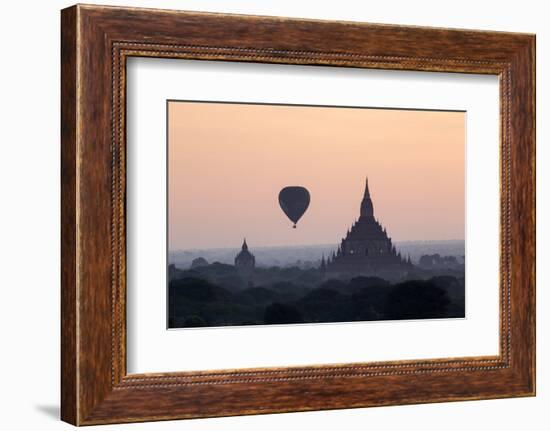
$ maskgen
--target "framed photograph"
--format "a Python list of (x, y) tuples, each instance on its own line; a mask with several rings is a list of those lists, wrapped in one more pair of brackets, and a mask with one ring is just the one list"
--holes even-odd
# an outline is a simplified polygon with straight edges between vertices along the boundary
[(523, 34), (81, 5), (62, 10), (62, 386), (61, 419), (82, 425), (528, 396), (535, 395), (535, 35)]

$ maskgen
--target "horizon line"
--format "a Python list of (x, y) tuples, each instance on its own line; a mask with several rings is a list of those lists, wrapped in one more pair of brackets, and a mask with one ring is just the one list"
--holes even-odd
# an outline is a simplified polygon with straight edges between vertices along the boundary
[[(336, 246), (340, 243), (337, 242), (333, 243), (310, 244), (294, 245), (272, 245), (274, 246), (265, 245), (249, 246), (249, 248), (261, 249), (264, 248), (291, 248), (314, 247)], [(199, 247), (185, 248), (169, 249), (168, 252), (188, 251), (199, 250), (229, 250), (241, 248), (241, 245), (237, 245), (235, 246), (211, 247)], [(429, 240), (392, 240), (393, 243), (410, 243), (447, 242), (465, 242), (465, 239), (458, 239), (453, 239)]]

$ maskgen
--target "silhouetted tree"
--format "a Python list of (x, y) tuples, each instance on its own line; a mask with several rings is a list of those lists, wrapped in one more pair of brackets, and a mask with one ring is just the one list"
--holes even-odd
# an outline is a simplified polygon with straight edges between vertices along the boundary
[(344, 281), (336, 279), (330, 279), (321, 284), (320, 288), (335, 291), (343, 290), (346, 286), (346, 284)]
[(265, 304), (273, 302), (277, 296), (277, 294), (271, 290), (263, 287), (251, 287), (253, 288), (248, 288), (236, 295), (237, 300), (242, 303), (255, 304)]
[(206, 326), (206, 322), (199, 316), (194, 315), (187, 317), (184, 322), (184, 327), (202, 327)]
[(377, 284), (373, 284), (355, 291), (352, 295), (352, 300), (353, 320), (378, 320), (386, 318), (386, 304), (388, 296), (391, 291), (391, 286), (384, 280), (381, 281), (384, 283)]
[(231, 293), (225, 289), (214, 284), (204, 279), (187, 277), (187, 278), (172, 280), (169, 284), (169, 289), (170, 299), (178, 300), (178, 298), (182, 298), (205, 302), (212, 302), (222, 300), (227, 300), (231, 297)]
[(441, 288), (428, 281), (413, 280), (402, 283), (396, 285), (389, 294), (386, 304), (385, 311), (387, 319), (414, 319), (447, 317), (447, 307), (450, 302), (448, 296), (445, 291)]
[(193, 269), (200, 267), (206, 266), (208, 265), (208, 261), (204, 258), (202, 257), (198, 257), (193, 260), (190, 267)]
[(303, 319), (301, 314), (299, 310), (294, 306), (290, 304), (274, 303), (266, 307), (264, 315), (264, 322), (267, 324), (279, 324), (302, 323)]
[(297, 302), (296, 305), (302, 312), (304, 319), (308, 322), (325, 322), (348, 321), (352, 319), (351, 312), (352, 305), (350, 296), (333, 290), (328, 289), (322, 288), (314, 289)]

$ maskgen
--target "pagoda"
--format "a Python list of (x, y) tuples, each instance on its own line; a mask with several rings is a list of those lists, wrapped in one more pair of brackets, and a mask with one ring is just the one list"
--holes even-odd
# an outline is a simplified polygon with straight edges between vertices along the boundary
[(234, 264), (237, 269), (245, 272), (253, 270), (255, 266), (255, 258), (253, 254), (249, 251), (246, 239), (244, 239), (240, 252), (236, 256), (234, 260)]
[(385, 229), (374, 216), (374, 209), (369, 189), (368, 179), (367, 177), (363, 197), (360, 208), (360, 217), (352, 225), (336, 250), (329, 257), (324, 265), (328, 274), (353, 275), (369, 275), (384, 276), (388, 278), (395, 278), (406, 275), (407, 271), (413, 268), (410, 257), (406, 258), (397, 251)]

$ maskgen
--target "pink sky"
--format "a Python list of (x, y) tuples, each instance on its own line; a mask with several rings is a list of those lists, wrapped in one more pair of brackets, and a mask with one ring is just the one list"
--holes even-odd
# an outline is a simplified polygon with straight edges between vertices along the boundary
[[(169, 249), (239, 247), (244, 236), (251, 247), (337, 243), (357, 217), (367, 174), (376, 216), (394, 240), (428, 240), (465, 239), (465, 113), (420, 111), (180, 102), (169, 102), (169, 174), (168, 183), (169, 215)], [(311, 205), (295, 229), (278, 206), (278, 192), (287, 185), (299, 185), (307, 188), (311, 196)]]

